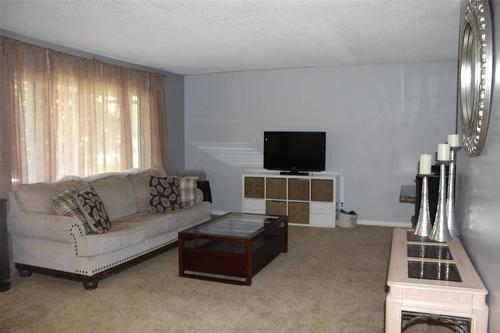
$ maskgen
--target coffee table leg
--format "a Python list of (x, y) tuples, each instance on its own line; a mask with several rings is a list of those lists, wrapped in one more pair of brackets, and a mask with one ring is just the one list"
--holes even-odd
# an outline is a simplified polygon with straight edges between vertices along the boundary
[(246, 259), (246, 285), (251, 285), (252, 275), (252, 257), (251, 244), (251, 240), (247, 240), (245, 243)]
[(183, 259), (184, 241), (182, 237), (178, 237), (178, 256), (179, 272), (179, 276), (182, 277), (184, 276)]

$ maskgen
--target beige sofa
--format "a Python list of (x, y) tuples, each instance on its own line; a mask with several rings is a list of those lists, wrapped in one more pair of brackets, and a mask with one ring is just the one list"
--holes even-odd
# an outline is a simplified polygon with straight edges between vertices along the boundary
[[(86, 289), (95, 289), (99, 280), (109, 275), (164, 251), (176, 243), (178, 232), (210, 219), (211, 204), (205, 201), (189, 208), (179, 209), (163, 214), (153, 214), (149, 212), (149, 195), (147, 182), (149, 174), (160, 175), (165, 173), (159, 169), (151, 169), (145, 172), (131, 172), (114, 174), (82, 179), (74, 179), (51, 183), (41, 183), (22, 185), (9, 196), (8, 230), (11, 237), (13, 260), (21, 276), (29, 276), (33, 271), (82, 281)], [(82, 223), (75, 217), (71, 217), (56, 215), (50, 204), (50, 198), (66, 189), (81, 185), (82, 180), (91, 185), (100, 196), (112, 222), (112, 230), (104, 234), (86, 234)]]

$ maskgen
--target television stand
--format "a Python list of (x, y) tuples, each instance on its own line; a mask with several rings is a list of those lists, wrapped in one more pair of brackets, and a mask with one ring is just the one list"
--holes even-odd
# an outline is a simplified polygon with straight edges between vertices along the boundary
[(295, 224), (334, 228), (336, 219), (336, 190), (337, 176), (317, 175), (313, 176), (289, 175), (281, 175), (277, 173), (261, 172), (242, 175), (242, 211), (246, 213), (266, 214), (272, 216), (288, 216), (289, 223)]
[(307, 172), (301, 172), (296, 170), (292, 170), (290, 171), (282, 171), (281, 170), (280, 175), (288, 175), (305, 176), (309, 176), (309, 173)]

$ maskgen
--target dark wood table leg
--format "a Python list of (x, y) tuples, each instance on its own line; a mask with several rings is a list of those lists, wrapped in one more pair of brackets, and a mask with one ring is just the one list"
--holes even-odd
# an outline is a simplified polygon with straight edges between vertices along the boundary
[(181, 277), (185, 276), (184, 272), (183, 261), (184, 241), (184, 240), (180, 234), (178, 237), (178, 256), (179, 272), (179, 276)]
[(245, 243), (246, 265), (246, 273), (245, 271), (246, 279), (246, 285), (251, 285), (252, 275), (252, 246), (251, 240), (247, 240)]

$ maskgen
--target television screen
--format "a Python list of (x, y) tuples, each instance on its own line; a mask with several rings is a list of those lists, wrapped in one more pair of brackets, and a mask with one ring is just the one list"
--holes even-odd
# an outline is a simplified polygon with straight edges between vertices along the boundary
[(272, 132), (264, 132), (264, 168), (272, 170), (315, 171), (325, 171), (325, 132)]

